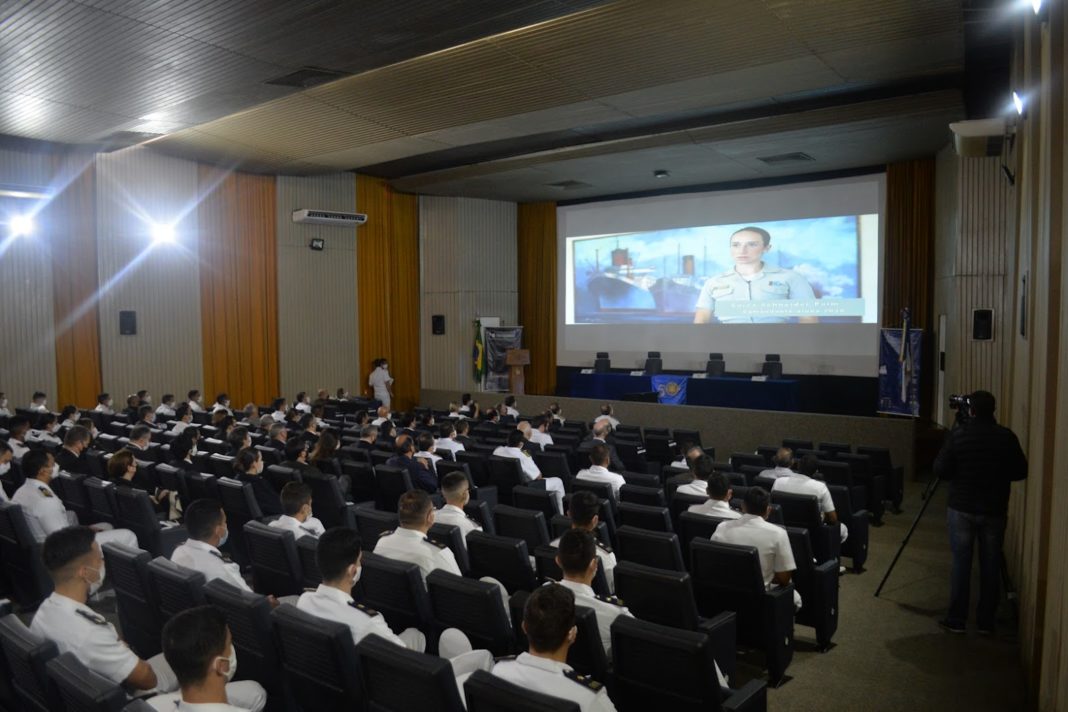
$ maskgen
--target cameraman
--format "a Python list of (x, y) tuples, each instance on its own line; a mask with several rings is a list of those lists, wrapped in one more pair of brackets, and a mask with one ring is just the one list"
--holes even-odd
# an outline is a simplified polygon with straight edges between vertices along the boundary
[(994, 417), (995, 397), (987, 391), (975, 391), (961, 407), (967, 414), (961, 413), (934, 463), (934, 474), (949, 483), (947, 521), (952, 553), (951, 598), (947, 617), (938, 623), (946, 630), (955, 633), (964, 633), (969, 611), (969, 591), (974, 542), (979, 541), (980, 590), (977, 612), (977, 627), (981, 634), (993, 634), (998, 602), (1002, 552), (1011, 482), (1026, 479), (1027, 462), (1016, 435), (1009, 429), (998, 425)]

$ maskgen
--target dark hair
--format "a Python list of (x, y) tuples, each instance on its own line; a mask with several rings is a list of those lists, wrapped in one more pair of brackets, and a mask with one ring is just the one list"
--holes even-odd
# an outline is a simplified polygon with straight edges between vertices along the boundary
[(599, 514), (601, 505), (601, 501), (599, 497), (591, 491), (585, 490), (580, 490), (571, 495), (568, 509), (570, 518), (573, 524), (581, 526), (586, 526), (590, 524), (595, 516)]
[(123, 480), (129, 466), (136, 461), (132, 452), (124, 448), (114, 453), (108, 461), (107, 466), (107, 473), (110, 479), (114, 481), (118, 481)]
[(602, 415), (608, 416), (612, 414), (612, 408), (610, 404), (605, 403), (600, 406), (600, 411)]
[(461, 401), (462, 405), (467, 405), (471, 401), (472, 397), (470, 393), (463, 393), (461, 397)]
[(465, 474), (459, 471), (452, 471), (445, 475), (441, 481), (440, 488), (443, 495), (447, 498), (458, 495), (464, 487), (469, 487), (469, 482)]
[(164, 393), (161, 398), (161, 403), (166, 403), (174, 400), (175, 398), (174, 394), (168, 393)]
[(315, 557), (321, 575), (324, 581), (332, 581), (341, 577), (345, 572), (346, 568), (357, 561), (361, 552), (361, 539), (355, 531), (346, 527), (339, 526), (330, 529), (323, 533), (318, 540)]
[(0, 456), (6, 453), (13, 452), (13, 451), (9, 444), (5, 440), (0, 440)]
[(516, 404), (516, 399), (514, 395), (508, 395), (504, 401), (505, 406), (512, 407)]
[(761, 516), (765, 515), (769, 507), (770, 497), (768, 493), (763, 487), (757, 486), (753, 486), (748, 489), (743, 500), (746, 513)]
[(417, 444), (420, 451), (428, 451), (433, 448), (435, 439), (432, 434), (424, 432), (420, 434), (417, 440)]
[(534, 417), (531, 424), (534, 429), (538, 429), (549, 424), (551, 420), (551, 415), (539, 415)]
[(299, 418), (298, 425), (302, 430), (306, 430), (315, 425), (317, 421), (315, 416), (311, 413), (305, 413)]
[(144, 420), (145, 416), (154, 413), (154, 411), (151, 405), (141, 405), (138, 409), (138, 420)]
[(509, 447), (517, 447), (521, 445), (526, 438), (523, 432), (517, 429), (509, 432), (507, 443)]
[(974, 412), (976, 417), (985, 418), (992, 418), (996, 408), (996, 400), (993, 394), (984, 390), (978, 390), (970, 395), (970, 399), (971, 407)]
[(45, 398), (46, 396), (45, 392), (35, 391), (32, 396), (31, 400), (35, 401), (36, 400), (40, 398)]
[(261, 453), (253, 447), (247, 447), (240, 450), (232, 463), (235, 470), (241, 473), (247, 473), (256, 461), (262, 457)]
[(30, 421), (24, 416), (17, 415), (9, 419), (8, 424), (8, 430), (12, 435), (24, 433), (29, 427)]
[(470, 425), (467, 419), (460, 419), (455, 424), (455, 428), (458, 435), (462, 435), (466, 433), (470, 430)]
[(172, 459), (180, 461), (185, 459), (189, 454), (192, 449), (194, 442), (191, 428), (185, 428), (170, 445), (170, 451)]
[(310, 457), (312, 462), (318, 462), (324, 460), (328, 460), (334, 457), (338, 446), (338, 439), (329, 431), (323, 431), (320, 436), (316, 444)]
[(64, 445), (71, 446), (81, 443), (88, 443), (91, 439), (91, 434), (88, 429), (80, 425), (75, 425), (70, 428), (65, 435), (64, 440)]
[(146, 389), (141, 389), (136, 392), (137, 397), (142, 400), (143, 400), (146, 395), (148, 395), (148, 390)]
[(200, 396), (200, 391), (195, 389), (188, 391), (187, 398), (190, 402), (194, 400)]
[(28, 479), (35, 479), (40, 472), (46, 468), (50, 469), (49, 460), (52, 456), (50, 452), (46, 450), (40, 449), (38, 450), (31, 450), (23, 456), (21, 463), (21, 469), (24, 476)]
[(449, 421), (444, 421), (439, 427), (439, 434), (442, 439), (448, 438), (452, 436), (456, 431), (456, 427), (453, 423)]
[(557, 650), (564, 644), (571, 629), (575, 624), (575, 607), (574, 594), (568, 589), (556, 583), (535, 588), (526, 601), (523, 613), (523, 621), (531, 650), (539, 652), (549, 652)]
[(53, 532), (47, 536), (44, 542), (41, 555), (46, 570), (53, 575), (73, 562), (89, 553), (95, 540), (95, 533), (88, 526), (70, 526)]
[(147, 436), (151, 437), (152, 430), (146, 425), (141, 424), (131, 428), (129, 439), (132, 441), (141, 440)]
[(803, 456), (797, 465), (797, 469), (799, 473), (811, 477), (819, 473), (819, 462), (816, 455), (810, 453)]
[(553, 416), (560, 414), (560, 405), (556, 402), (554, 402), (549, 405), (548, 410)]
[(272, 410), (276, 410), (283, 409), (287, 399), (279, 397), (280, 398), (275, 398), (272, 402)]
[(302, 438), (295, 437), (287, 440), (285, 447), (285, 456), (287, 461), (297, 461), (302, 453), (306, 452), (307, 444)]
[(99, 404), (103, 404), (107, 402), (110, 398), (110, 393), (102, 393), (97, 396), (97, 401)]
[(395, 453), (398, 455), (404, 455), (414, 451), (414, 444), (408, 435), (402, 435), (397, 437), (394, 446)]
[(427, 427), (431, 427), (434, 423), (434, 417), (433, 412), (428, 412), (423, 415), (420, 421), (423, 426)]
[(773, 464), (778, 467), (790, 468), (795, 465), (794, 454), (792, 449), (785, 447), (780, 447), (773, 458)]
[(707, 478), (707, 485), (706, 492), (711, 499), (722, 500), (726, 497), (731, 488), (730, 482), (728, 476), (722, 472), (714, 471)]
[(163, 626), (161, 640), (164, 657), (174, 672), (180, 686), (185, 687), (197, 684), (204, 680), (215, 658), (226, 657), (227, 620), (225, 614), (213, 605), (203, 605), (182, 611), (176, 614)]
[(691, 465), (694, 476), (699, 480), (703, 480), (707, 481), (714, 471), (714, 464), (712, 458), (706, 454), (702, 454), (696, 458)]
[(607, 467), (610, 461), (610, 456), (608, 448), (602, 443), (597, 443), (589, 450), (589, 457), (592, 464), (595, 465)]
[(214, 499), (198, 499), (191, 503), (184, 513), (184, 523), (191, 539), (204, 541), (209, 538), (214, 530), (223, 519), (223, 509), (221, 503)]
[(425, 519), (428, 512), (433, 506), (431, 499), (427, 492), (419, 489), (413, 489), (402, 494), (398, 501), (398, 520), (400, 525), (415, 526), (421, 525)]
[(188, 403), (183, 403), (178, 405), (175, 409), (175, 417), (180, 420), (192, 411)]
[(401, 416), (400, 421), (401, 426), (405, 428), (410, 428), (415, 424), (417, 419), (415, 413), (406, 413)]
[(227, 437), (227, 442), (232, 448), (237, 449), (244, 448), (245, 440), (250, 437), (248, 429), (243, 426), (233, 428)]
[(50, 412), (39, 414), (36, 425), (38, 429), (44, 429), (57, 421), (56, 416)]
[(597, 549), (595, 537), (589, 532), (581, 529), (568, 529), (560, 539), (557, 554), (562, 571), (566, 574), (575, 575), (580, 575), (585, 573), (596, 554)]
[(280, 495), (280, 499), (283, 513), (291, 517), (297, 514), (305, 504), (310, 504), (312, 500), (312, 491), (310, 487), (302, 482), (290, 481), (285, 484), (282, 489)]
[(763, 243), (765, 247), (770, 244), (771, 238), (770, 233), (765, 229), (753, 226), (748, 226), (734, 231), (730, 236), (731, 239), (736, 235), (742, 232), (752, 232), (759, 235), (762, 239)]
[(60, 420), (66, 420), (71, 416), (79, 412), (77, 407), (73, 405), (67, 405), (63, 407), (60, 416)]
[(225, 403), (229, 398), (226, 393), (219, 393), (216, 398), (215, 402), (221, 405)]

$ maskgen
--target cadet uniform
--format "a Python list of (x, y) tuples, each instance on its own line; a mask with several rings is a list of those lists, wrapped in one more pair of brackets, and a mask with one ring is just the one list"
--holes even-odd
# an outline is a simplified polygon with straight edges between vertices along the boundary
[(602, 642), (607, 656), (611, 658), (611, 625), (620, 615), (634, 617), (624, 605), (622, 600), (614, 596), (598, 596), (589, 585), (565, 579), (558, 584), (574, 592), (576, 606), (583, 606), (593, 609), (595, 613)]
[(543, 432), (537, 429), (532, 429), (530, 435), (530, 440), (531, 442), (540, 446), (543, 451), (546, 446), (555, 444), (552, 438), (547, 432)]
[(676, 488), (676, 494), (683, 494), (697, 496), (708, 497), (707, 490), (707, 481), (695, 478), (691, 481)]
[(321, 583), (316, 590), (301, 594), (296, 605), (298, 609), (317, 617), (342, 623), (348, 626), (352, 634), (354, 644), (359, 642), (367, 635), (374, 634), (398, 645), (417, 652), (425, 652), (426, 636), (416, 628), (410, 628), (402, 632), (399, 636), (392, 631), (384, 618), (376, 611), (354, 602), (351, 596), (336, 588)]
[(448, 450), (454, 452), (464, 451), (465, 447), (463, 444), (450, 437), (448, 438), (441, 438), (435, 439), (435, 450)]
[(442, 508), (437, 510), (435, 514), (435, 521), (442, 524), (456, 526), (460, 529), (463, 536), (466, 537), (471, 531), (482, 531), (481, 525), (475, 520), (467, 515), (462, 508), (449, 504), (445, 504)]
[(325, 528), (321, 521), (314, 517), (309, 517), (306, 521), (301, 522), (293, 517), (286, 515), (282, 515), (276, 520), (270, 522), (268, 526), (281, 529), (292, 532), (295, 539), (299, 539), (304, 536), (311, 536), (317, 539), (325, 532)]
[[(516, 459), (520, 461), (524, 477), (530, 482), (541, 477), (541, 472), (529, 454), (520, 448), (504, 446), (499, 446), (493, 451), (494, 456)], [(543, 478), (546, 490), (552, 493), (557, 505), (557, 511), (563, 512), (563, 505), (564, 487), (562, 481), (555, 477)]]
[[(773, 585), (774, 574), (778, 572), (791, 572), (797, 569), (786, 529), (766, 521), (763, 517), (750, 514), (744, 514), (739, 518), (719, 524), (711, 537), (712, 541), (737, 545), (752, 546), (757, 549), (765, 586), (770, 589)], [(801, 606), (801, 597), (795, 588), (794, 593), (795, 609), (799, 610)]]
[(369, 375), (368, 384), (373, 390), (374, 397), (385, 407), (389, 409), (391, 405), (390, 392), (389, 394), (388, 385), (392, 384), (394, 380), (386, 369), (378, 367)]
[[(772, 487), (772, 491), (778, 491), (792, 494), (811, 495), (817, 496), (820, 512), (824, 514), (836, 511), (833, 499), (826, 484), (820, 481), (799, 473), (792, 473), (788, 476), (776, 479)], [(848, 530), (844, 523), (839, 522), (841, 542), (847, 541)]]
[(766, 469), (760, 472), (759, 477), (764, 477), (774, 479), (789, 477), (795, 474), (797, 474), (789, 468), (776, 466), (772, 468)]
[(240, 573), (240, 567), (222, 554), (216, 547), (201, 541), (193, 539), (189, 539), (174, 549), (171, 557), (171, 561), (186, 568), (204, 573), (207, 582), (220, 578), (244, 591), (251, 592), (251, 589)]
[[(597, 539), (597, 549), (596, 553), (599, 561), (599, 566), (604, 572), (610, 590), (614, 592), (614, 581), (613, 574), (616, 563), (616, 558), (610, 547), (605, 546)], [(559, 547), (560, 537), (550, 542), (550, 546), (557, 548)]]
[[(55, 495), (50, 486), (36, 479), (27, 479), (12, 496), (11, 502), (21, 506), (31, 531), (38, 542), (43, 542), (49, 534), (78, 523), (76, 515), (72, 512), (68, 512), (59, 497)], [(111, 529), (109, 524), (97, 524), (94, 528), (110, 527), (106, 530), (96, 531), (95, 538), (98, 544), (115, 543), (134, 548), (139, 546), (136, 536), (132, 531), (125, 529)]]
[(569, 665), (526, 653), (522, 653), (513, 659), (503, 657), (493, 668), (492, 673), (507, 681), (529, 690), (578, 703), (581, 712), (615, 712), (615, 707), (602, 684), (587, 677), (577, 674)]
[(618, 501), (620, 487), (626, 483), (625, 478), (621, 475), (612, 472), (600, 465), (591, 465), (589, 468), (579, 471), (575, 479), (601, 483), (607, 483), (611, 485), (613, 497)]
[(174, 408), (166, 404), (161, 404), (156, 408), (155, 413), (158, 417), (168, 418), (172, 418), (176, 416), (176, 412)]
[[(814, 300), (815, 296), (811, 286), (801, 275), (793, 271), (769, 265), (765, 263), (761, 272), (747, 279), (741, 275), (733, 268), (706, 281), (697, 300), (696, 309), (715, 312), (718, 301)], [(790, 317), (774, 316), (764, 316), (742, 317), (716, 317), (722, 323), (783, 323), (789, 321)]]
[[(114, 627), (89, 607), (54, 591), (40, 606), (34, 616), (30, 628), (32, 632), (55, 643), (60, 654), (70, 652), (86, 667), (116, 684), (122, 684), (135, 669), (140, 659), (119, 637)], [(266, 693), (259, 684), (252, 680), (227, 684), (227, 697), (241, 708), (259, 712), (266, 705)], [(157, 679), (156, 692), (167, 693), (178, 690), (178, 680), (162, 653), (145, 661), (153, 670)]]
[(373, 553), (390, 559), (412, 563), (418, 566), (424, 580), (431, 571), (441, 569), (458, 576), (462, 575), (452, 551), (443, 544), (432, 541), (419, 530), (399, 528), (380, 537), (375, 546)]
[(723, 519), (737, 519), (742, 516), (741, 512), (731, 509), (728, 502), (709, 498), (705, 503), (690, 506), (687, 511), (698, 514)]
[(7, 442), (13, 453), (13, 459), (20, 462), (24, 455), (30, 451), (23, 441), (16, 440), (15, 438), (9, 438)]

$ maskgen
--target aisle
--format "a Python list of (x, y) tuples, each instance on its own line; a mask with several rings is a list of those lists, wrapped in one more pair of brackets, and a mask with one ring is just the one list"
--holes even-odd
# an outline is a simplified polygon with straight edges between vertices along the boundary
[[(999, 610), (999, 632), (992, 639), (979, 636), (972, 628), (965, 636), (942, 632), (936, 621), (944, 615), (948, 594), (949, 549), (944, 525), (945, 491), (938, 492), (878, 600), (872, 595), (919, 508), (919, 484), (911, 484), (903, 515), (886, 514), (886, 526), (871, 529), (871, 553), (863, 575), (848, 574), (841, 579), (840, 620), (834, 648), (822, 655), (801, 644), (787, 673), (793, 678), (778, 690), (769, 690), (769, 711), (781, 712), (823, 709), (886, 711), (1004, 710), (1021, 708), (1025, 683), (1018, 657), (1018, 646), (1010, 610), (1004, 600)], [(814, 640), (810, 628), (798, 627), (795, 632), (802, 641)]]

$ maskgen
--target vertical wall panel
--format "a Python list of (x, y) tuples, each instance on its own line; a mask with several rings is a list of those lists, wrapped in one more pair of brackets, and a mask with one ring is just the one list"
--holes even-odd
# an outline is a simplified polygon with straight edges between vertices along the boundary
[[(311, 177), (278, 176), (277, 181), (278, 342), (280, 392), (290, 399), (300, 390), (313, 391), (321, 387), (332, 391), (341, 386), (356, 393), (360, 382), (357, 329), (356, 272), (356, 243), (363, 229), (295, 224), (290, 216), (295, 209), (306, 208), (355, 212), (354, 177), (351, 173)], [(312, 251), (308, 246), (311, 238), (324, 238), (326, 245), (323, 251)]]
[(557, 273), (556, 264), (558, 257), (556, 204), (551, 202), (520, 204), (518, 214), (518, 247), (520, 268), (518, 276), (519, 307), (520, 319), (526, 326), (528, 347), (531, 351), (531, 365), (528, 376), (529, 392), (553, 396), (556, 390), (557, 318)]
[[(121, 401), (121, 396), (142, 387), (150, 390), (158, 400), (163, 391), (181, 394), (192, 388), (203, 389), (196, 207), (198, 195), (198, 167), (195, 163), (161, 155), (144, 148), (133, 148), (96, 157), (98, 278), (100, 286), (99, 313), (103, 387)], [(173, 225), (178, 240), (170, 244), (151, 244), (151, 223)], [(119, 310), (137, 311), (137, 335), (119, 336)]]
[[(423, 349), (421, 370), (424, 388), (469, 391), (478, 387), (472, 377), (471, 353), (475, 332), (473, 322), (480, 316), (499, 316), (505, 324), (518, 324), (517, 299), (516, 204), (508, 202), (449, 197), (423, 196), (419, 200), (419, 214), (422, 298), (421, 330)], [(438, 313), (445, 317), (446, 334), (432, 335), (431, 316)]]
[(224, 391), (238, 407), (247, 402), (267, 403), (279, 394), (278, 359), (278, 284), (276, 214), (276, 179), (272, 176), (257, 176), (200, 166), (201, 197), (198, 209), (202, 329), (204, 356), (204, 391), (209, 397)]
[[(4, 296), (0, 301), (0, 390), (6, 393), (11, 407), (26, 407), (34, 390), (39, 389), (47, 393), (51, 407), (56, 405), (56, 378), (53, 321), (53, 304), (50, 227), (45, 214), (36, 216), (37, 230), (31, 238), (9, 239), (6, 222), (13, 216), (33, 211), (38, 207), (34, 200), (0, 198), (0, 281)], [(47, 154), (0, 149), (0, 183), (27, 187), (39, 190), (49, 185), (53, 175), (52, 160)]]

